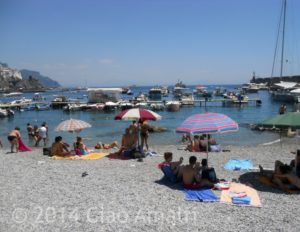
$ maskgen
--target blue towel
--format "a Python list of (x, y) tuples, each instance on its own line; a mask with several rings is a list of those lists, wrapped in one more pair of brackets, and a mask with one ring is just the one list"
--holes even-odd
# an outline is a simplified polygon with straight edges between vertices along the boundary
[(165, 166), (161, 168), (161, 169), (165, 176), (170, 182), (175, 183), (177, 182), (177, 178), (175, 174), (174, 174), (172, 169), (171, 166)]
[(247, 196), (243, 197), (233, 197), (232, 199), (232, 203), (235, 204), (244, 204), (249, 205), (251, 202), (251, 197)]
[(219, 198), (215, 195), (211, 189), (199, 189), (197, 190), (186, 189), (182, 190), (185, 192), (185, 200), (192, 201), (209, 202), (214, 202), (219, 201)]
[(253, 165), (251, 160), (240, 160), (232, 159), (234, 160), (229, 160), (224, 166), (225, 169), (230, 170), (248, 170), (253, 168)]

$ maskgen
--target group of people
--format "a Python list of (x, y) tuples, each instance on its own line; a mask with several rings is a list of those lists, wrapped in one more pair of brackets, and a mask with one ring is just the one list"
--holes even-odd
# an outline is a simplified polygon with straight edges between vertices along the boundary
[(180, 157), (179, 161), (172, 161), (174, 155), (170, 152), (165, 152), (164, 155), (164, 162), (160, 164), (159, 165), (159, 169), (160, 168), (164, 171), (165, 168), (170, 168), (177, 181), (181, 181), (182, 180), (184, 187), (188, 189), (197, 189), (205, 187), (213, 187), (214, 185), (213, 181), (207, 177), (209, 176), (206, 174), (208, 170), (213, 170), (208, 167), (207, 161), (206, 159), (202, 159), (201, 164), (197, 161), (197, 157), (193, 156), (190, 156), (188, 165), (183, 165), (183, 159), (184, 158)]
[(45, 148), (47, 146), (48, 136), (48, 126), (46, 122), (43, 122), (39, 128), (37, 125), (32, 126), (30, 123), (27, 123), (27, 131), (29, 139), (33, 139), (35, 141), (35, 145), (36, 147), (39, 146), (40, 141), (43, 140)]
[(184, 134), (182, 138), (183, 143), (184, 142), (188, 142), (188, 144), (185, 150), (187, 150), (191, 152), (197, 152), (206, 151), (210, 151), (212, 145), (216, 145), (216, 141), (208, 133), (207, 137), (206, 135), (200, 135), (202, 136), (196, 135), (195, 134), (192, 140), (189, 135), (185, 134)]
[[(148, 142), (149, 128), (149, 124), (145, 121), (137, 123), (136, 121), (132, 121), (131, 125), (125, 129), (125, 133), (122, 135), (121, 146), (116, 140), (111, 143), (105, 143), (99, 142), (95, 145), (95, 149), (107, 149), (116, 148), (119, 150), (112, 154), (119, 157), (120, 156), (127, 152), (132, 153), (143, 148), (145, 144), (147, 150), (149, 149)], [(85, 155), (91, 152), (83, 142), (83, 138), (77, 136), (76, 141), (73, 145), (74, 150), (75, 154), (70, 151), (70, 146), (63, 141), (61, 136), (57, 136), (54, 143), (52, 145), (51, 150), (51, 154), (57, 156), (83, 155)], [(139, 133), (140, 131), (141, 143), (140, 149), (138, 149), (139, 139)]]

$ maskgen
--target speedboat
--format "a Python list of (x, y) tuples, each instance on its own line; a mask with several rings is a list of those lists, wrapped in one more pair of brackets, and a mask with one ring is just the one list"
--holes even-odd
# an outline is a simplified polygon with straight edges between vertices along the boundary
[(180, 107), (180, 105), (181, 105), (179, 101), (167, 101), (166, 103), (166, 107), (167, 111), (174, 112), (179, 111)]
[(0, 117), (9, 117), (14, 116), (14, 111), (10, 109), (1, 109), (0, 107)]

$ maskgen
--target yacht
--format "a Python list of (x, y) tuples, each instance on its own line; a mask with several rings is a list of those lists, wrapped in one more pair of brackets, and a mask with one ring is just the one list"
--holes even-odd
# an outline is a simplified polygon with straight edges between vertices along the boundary
[(161, 101), (162, 99), (162, 89), (159, 87), (154, 87), (150, 89), (148, 95), (149, 100), (157, 101)]
[(194, 105), (194, 98), (192, 93), (184, 93), (180, 99), (181, 103), (183, 106), (186, 105)]

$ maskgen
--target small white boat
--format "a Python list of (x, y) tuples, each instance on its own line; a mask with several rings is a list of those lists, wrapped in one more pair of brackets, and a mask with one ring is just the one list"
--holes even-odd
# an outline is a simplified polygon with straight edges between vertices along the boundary
[(154, 103), (150, 104), (150, 109), (154, 111), (163, 111), (165, 108), (164, 104), (160, 103)]
[(44, 101), (45, 99), (45, 97), (44, 97), (38, 93), (35, 93), (32, 99), (34, 101)]
[(194, 98), (192, 93), (184, 93), (180, 99), (181, 100), (181, 104), (184, 105), (194, 105)]
[(139, 108), (144, 108), (145, 109), (149, 108), (148, 104), (144, 102), (140, 102), (134, 105)]
[(134, 105), (132, 103), (128, 102), (121, 102), (120, 101), (119, 106), (122, 110), (129, 109), (133, 108)]
[(23, 94), (22, 92), (10, 92), (12, 93), (3, 94), (4, 97), (14, 97), (19, 96)]
[(0, 117), (9, 117), (14, 116), (14, 111), (10, 109), (0, 109)]
[(105, 103), (104, 106), (103, 110), (109, 111), (117, 109), (118, 105), (118, 103), (113, 102), (109, 101)]
[(179, 101), (169, 101), (167, 102), (166, 103), (166, 107), (167, 111), (169, 111), (174, 112), (179, 111), (180, 107), (180, 105), (181, 105)]

